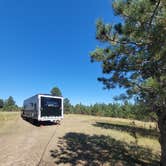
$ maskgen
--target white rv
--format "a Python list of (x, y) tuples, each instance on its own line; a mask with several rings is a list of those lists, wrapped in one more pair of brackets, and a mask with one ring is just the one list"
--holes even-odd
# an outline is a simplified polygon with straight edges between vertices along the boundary
[(25, 118), (29, 118), (33, 120), (41, 121), (45, 121), (58, 122), (63, 118), (63, 97), (54, 96), (50, 95), (41, 94), (37, 94), (37, 95), (31, 97), (25, 100), (24, 100), (22, 113), (22, 117)]

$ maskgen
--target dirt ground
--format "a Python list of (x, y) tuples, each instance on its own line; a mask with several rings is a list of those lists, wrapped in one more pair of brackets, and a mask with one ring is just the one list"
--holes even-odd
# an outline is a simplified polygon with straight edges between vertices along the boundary
[[(0, 122), (0, 166), (38, 166), (73, 165), (95, 165), (93, 166), (108, 165), (118, 166), (129, 165), (137, 166), (146, 165), (154, 165), (158, 164), (160, 152), (160, 147), (158, 141), (149, 132), (149, 135), (153, 137), (148, 138), (148, 130), (143, 131), (138, 129), (138, 134), (140, 134), (139, 140), (135, 141), (135, 137), (128, 131), (123, 131), (122, 127), (120, 132), (118, 126), (108, 126), (111, 127), (117, 127), (115, 128), (105, 128), (100, 122), (114, 121), (114, 119), (89, 116), (75, 115), (65, 115), (65, 118), (62, 120), (61, 125), (46, 125), (38, 127), (24, 120), (19, 116), (13, 120), (11, 120)], [(142, 124), (138, 122), (138, 126)], [(50, 142), (48, 141), (52, 138)]]

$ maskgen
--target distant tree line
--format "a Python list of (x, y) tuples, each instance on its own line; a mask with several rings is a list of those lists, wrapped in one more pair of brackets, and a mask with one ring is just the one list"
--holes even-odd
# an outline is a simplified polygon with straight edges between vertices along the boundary
[(104, 104), (106, 103), (98, 103), (89, 106), (81, 104), (77, 104), (74, 106), (71, 104), (69, 99), (65, 98), (64, 101), (64, 113), (67, 114), (79, 114), (90, 115), (99, 116), (112, 117), (121, 118), (134, 119), (146, 121), (152, 121), (156, 120), (156, 115), (153, 113), (147, 113), (146, 108), (139, 104), (135, 104), (127, 102), (127, 101), (122, 104), (116, 103)]
[[(148, 121), (156, 120), (156, 116), (153, 112), (149, 113), (144, 106), (138, 103), (131, 103), (126, 101), (126, 102), (119, 104), (121, 103), (111, 103), (107, 104), (103, 103), (98, 103), (91, 105), (88, 106), (80, 103), (81, 104), (72, 105), (69, 99), (65, 97), (64, 102), (64, 113), (67, 114), (77, 114), (92, 115), (96, 116), (113, 117), (121, 118), (134, 119)], [(21, 108), (17, 106), (15, 101), (13, 97), (9, 95), (8, 99), (4, 100), (5, 99), (0, 99), (0, 111), (19, 111), (22, 109)], [(53, 95), (58, 96), (62, 96), (61, 90), (57, 87), (55, 87), (49, 92)]]
[(19, 111), (20, 109), (16, 104), (16, 102), (15, 102), (13, 97), (11, 96), (9, 96), (8, 99), (4, 100), (5, 99), (0, 99), (0, 111)]
[[(67, 114), (77, 114), (92, 115), (96, 116), (113, 117), (119, 118), (134, 119), (146, 121), (156, 121), (157, 119), (157, 117), (154, 112), (148, 112), (146, 109), (148, 108), (143, 105), (139, 103), (132, 103), (125, 101), (125, 102), (121, 104), (116, 102), (117, 103), (111, 103), (107, 104), (103, 103), (97, 103), (93, 105), (87, 106), (88, 105), (79, 104), (73, 105), (71, 104), (69, 99), (65, 97), (64, 102), (64, 113)], [(53, 95), (58, 96), (62, 96), (62, 93), (60, 89), (56, 86), (52, 88), (50, 92)]]

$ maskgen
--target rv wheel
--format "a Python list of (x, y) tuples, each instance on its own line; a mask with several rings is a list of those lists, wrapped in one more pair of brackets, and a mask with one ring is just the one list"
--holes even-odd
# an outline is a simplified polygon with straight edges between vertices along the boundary
[(55, 123), (55, 124), (60, 125), (60, 120), (57, 120)]

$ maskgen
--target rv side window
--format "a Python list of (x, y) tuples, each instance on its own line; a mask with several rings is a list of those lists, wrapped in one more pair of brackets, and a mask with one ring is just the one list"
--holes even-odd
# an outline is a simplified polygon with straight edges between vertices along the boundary
[(34, 110), (36, 110), (36, 103), (34, 103)]

